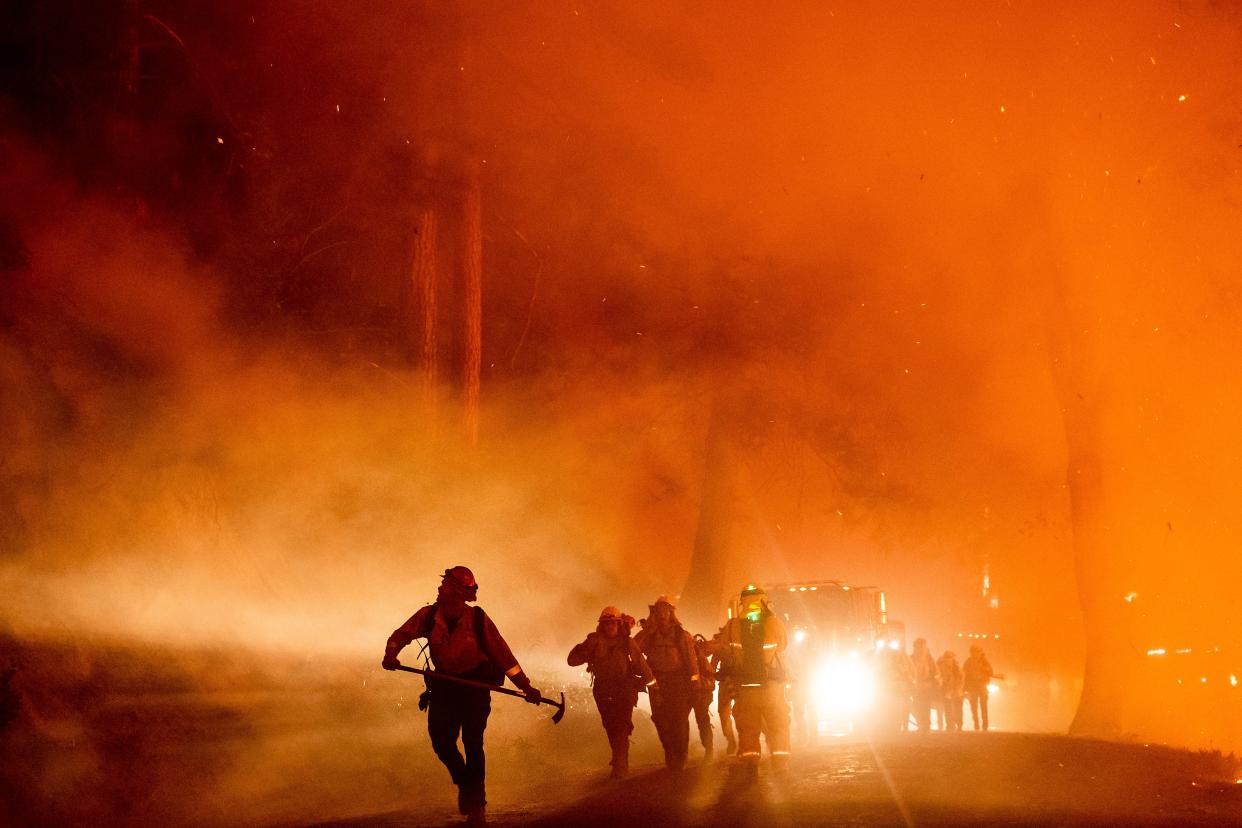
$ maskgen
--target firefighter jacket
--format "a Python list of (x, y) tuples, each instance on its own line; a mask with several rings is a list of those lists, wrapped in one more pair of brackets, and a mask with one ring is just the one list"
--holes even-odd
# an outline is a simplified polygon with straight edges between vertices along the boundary
[(585, 664), (592, 675), (593, 688), (612, 691), (635, 691), (649, 685), (655, 680), (647, 661), (635, 640), (626, 635), (620, 635), (610, 639), (594, 631), (570, 651), (567, 662), (570, 667)]
[(658, 680), (661, 676), (683, 676), (695, 680), (700, 678), (697, 657), (691, 635), (678, 624), (662, 629), (653, 622), (643, 627), (634, 639), (647, 661), (651, 670)]
[(975, 655), (971, 654), (963, 664), (964, 691), (968, 693), (983, 693), (987, 691), (988, 682), (994, 675), (991, 665), (983, 654)]
[(427, 638), (431, 659), (436, 671), (454, 675), (476, 674), (490, 665), (494, 672), (493, 680), (503, 682), (503, 676), (514, 676), (521, 672), (521, 668), (509, 647), (490, 618), (478, 606), (467, 606), (461, 616), (453, 623), (438, 608), (438, 604), (431, 604), (420, 609), (389, 637), (385, 653), (393, 657), (414, 639)]
[(742, 686), (769, 681), (785, 681), (786, 673), (782, 655), (787, 648), (788, 642), (785, 625), (779, 616), (765, 608), (756, 622), (743, 617), (731, 618), (722, 630), (720, 644), (720, 654), (722, 661), (724, 678)]
[(964, 676), (962, 668), (958, 663), (955, 657), (949, 656), (942, 656), (937, 663), (941, 679), (941, 687), (944, 698), (949, 699), (960, 698), (964, 692)]
[(925, 688), (931, 686), (939, 686), (939, 676), (936, 663), (930, 653), (925, 650), (914, 652), (911, 656), (915, 687)]

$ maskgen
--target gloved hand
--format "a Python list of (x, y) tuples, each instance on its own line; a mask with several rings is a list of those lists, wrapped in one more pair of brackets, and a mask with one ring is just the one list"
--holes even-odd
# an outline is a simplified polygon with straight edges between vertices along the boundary
[(396, 656), (388, 656), (386, 655), (382, 662), (383, 669), (391, 671), (398, 669), (401, 666), (399, 661)]
[(533, 686), (529, 679), (523, 671), (520, 671), (511, 677), (512, 682), (523, 692), (526, 702), (538, 705), (542, 699), (540, 691)]

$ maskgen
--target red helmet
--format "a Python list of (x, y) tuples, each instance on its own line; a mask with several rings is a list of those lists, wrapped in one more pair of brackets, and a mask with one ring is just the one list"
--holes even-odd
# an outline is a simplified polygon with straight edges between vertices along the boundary
[(478, 585), (472, 572), (468, 567), (458, 565), (444, 571), (443, 580), (460, 588), (468, 594), (468, 600), (473, 600), (477, 595)]

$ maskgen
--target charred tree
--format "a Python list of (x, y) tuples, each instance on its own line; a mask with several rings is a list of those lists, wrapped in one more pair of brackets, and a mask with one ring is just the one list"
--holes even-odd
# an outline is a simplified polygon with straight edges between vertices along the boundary
[(476, 167), (469, 172), (464, 208), (465, 231), (463, 264), (464, 288), (463, 306), (464, 324), (463, 384), (464, 388), (464, 423), (467, 440), (471, 446), (477, 445), (479, 432), (479, 414), (481, 389), (482, 339), (482, 290), (483, 286), (481, 197), (479, 175)]

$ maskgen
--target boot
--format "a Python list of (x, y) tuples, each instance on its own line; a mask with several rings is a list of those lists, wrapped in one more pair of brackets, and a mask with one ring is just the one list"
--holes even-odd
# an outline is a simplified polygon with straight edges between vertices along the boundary
[(628, 771), (628, 758), (629, 740), (628, 735), (620, 734), (610, 738), (610, 742), (612, 750), (612, 758), (610, 763), (612, 768), (611, 777), (615, 779), (626, 777)]
[(459, 788), (459, 811), (466, 816), (466, 825), (486, 825), (485, 807), (486, 801), (483, 783), (463, 783)]

